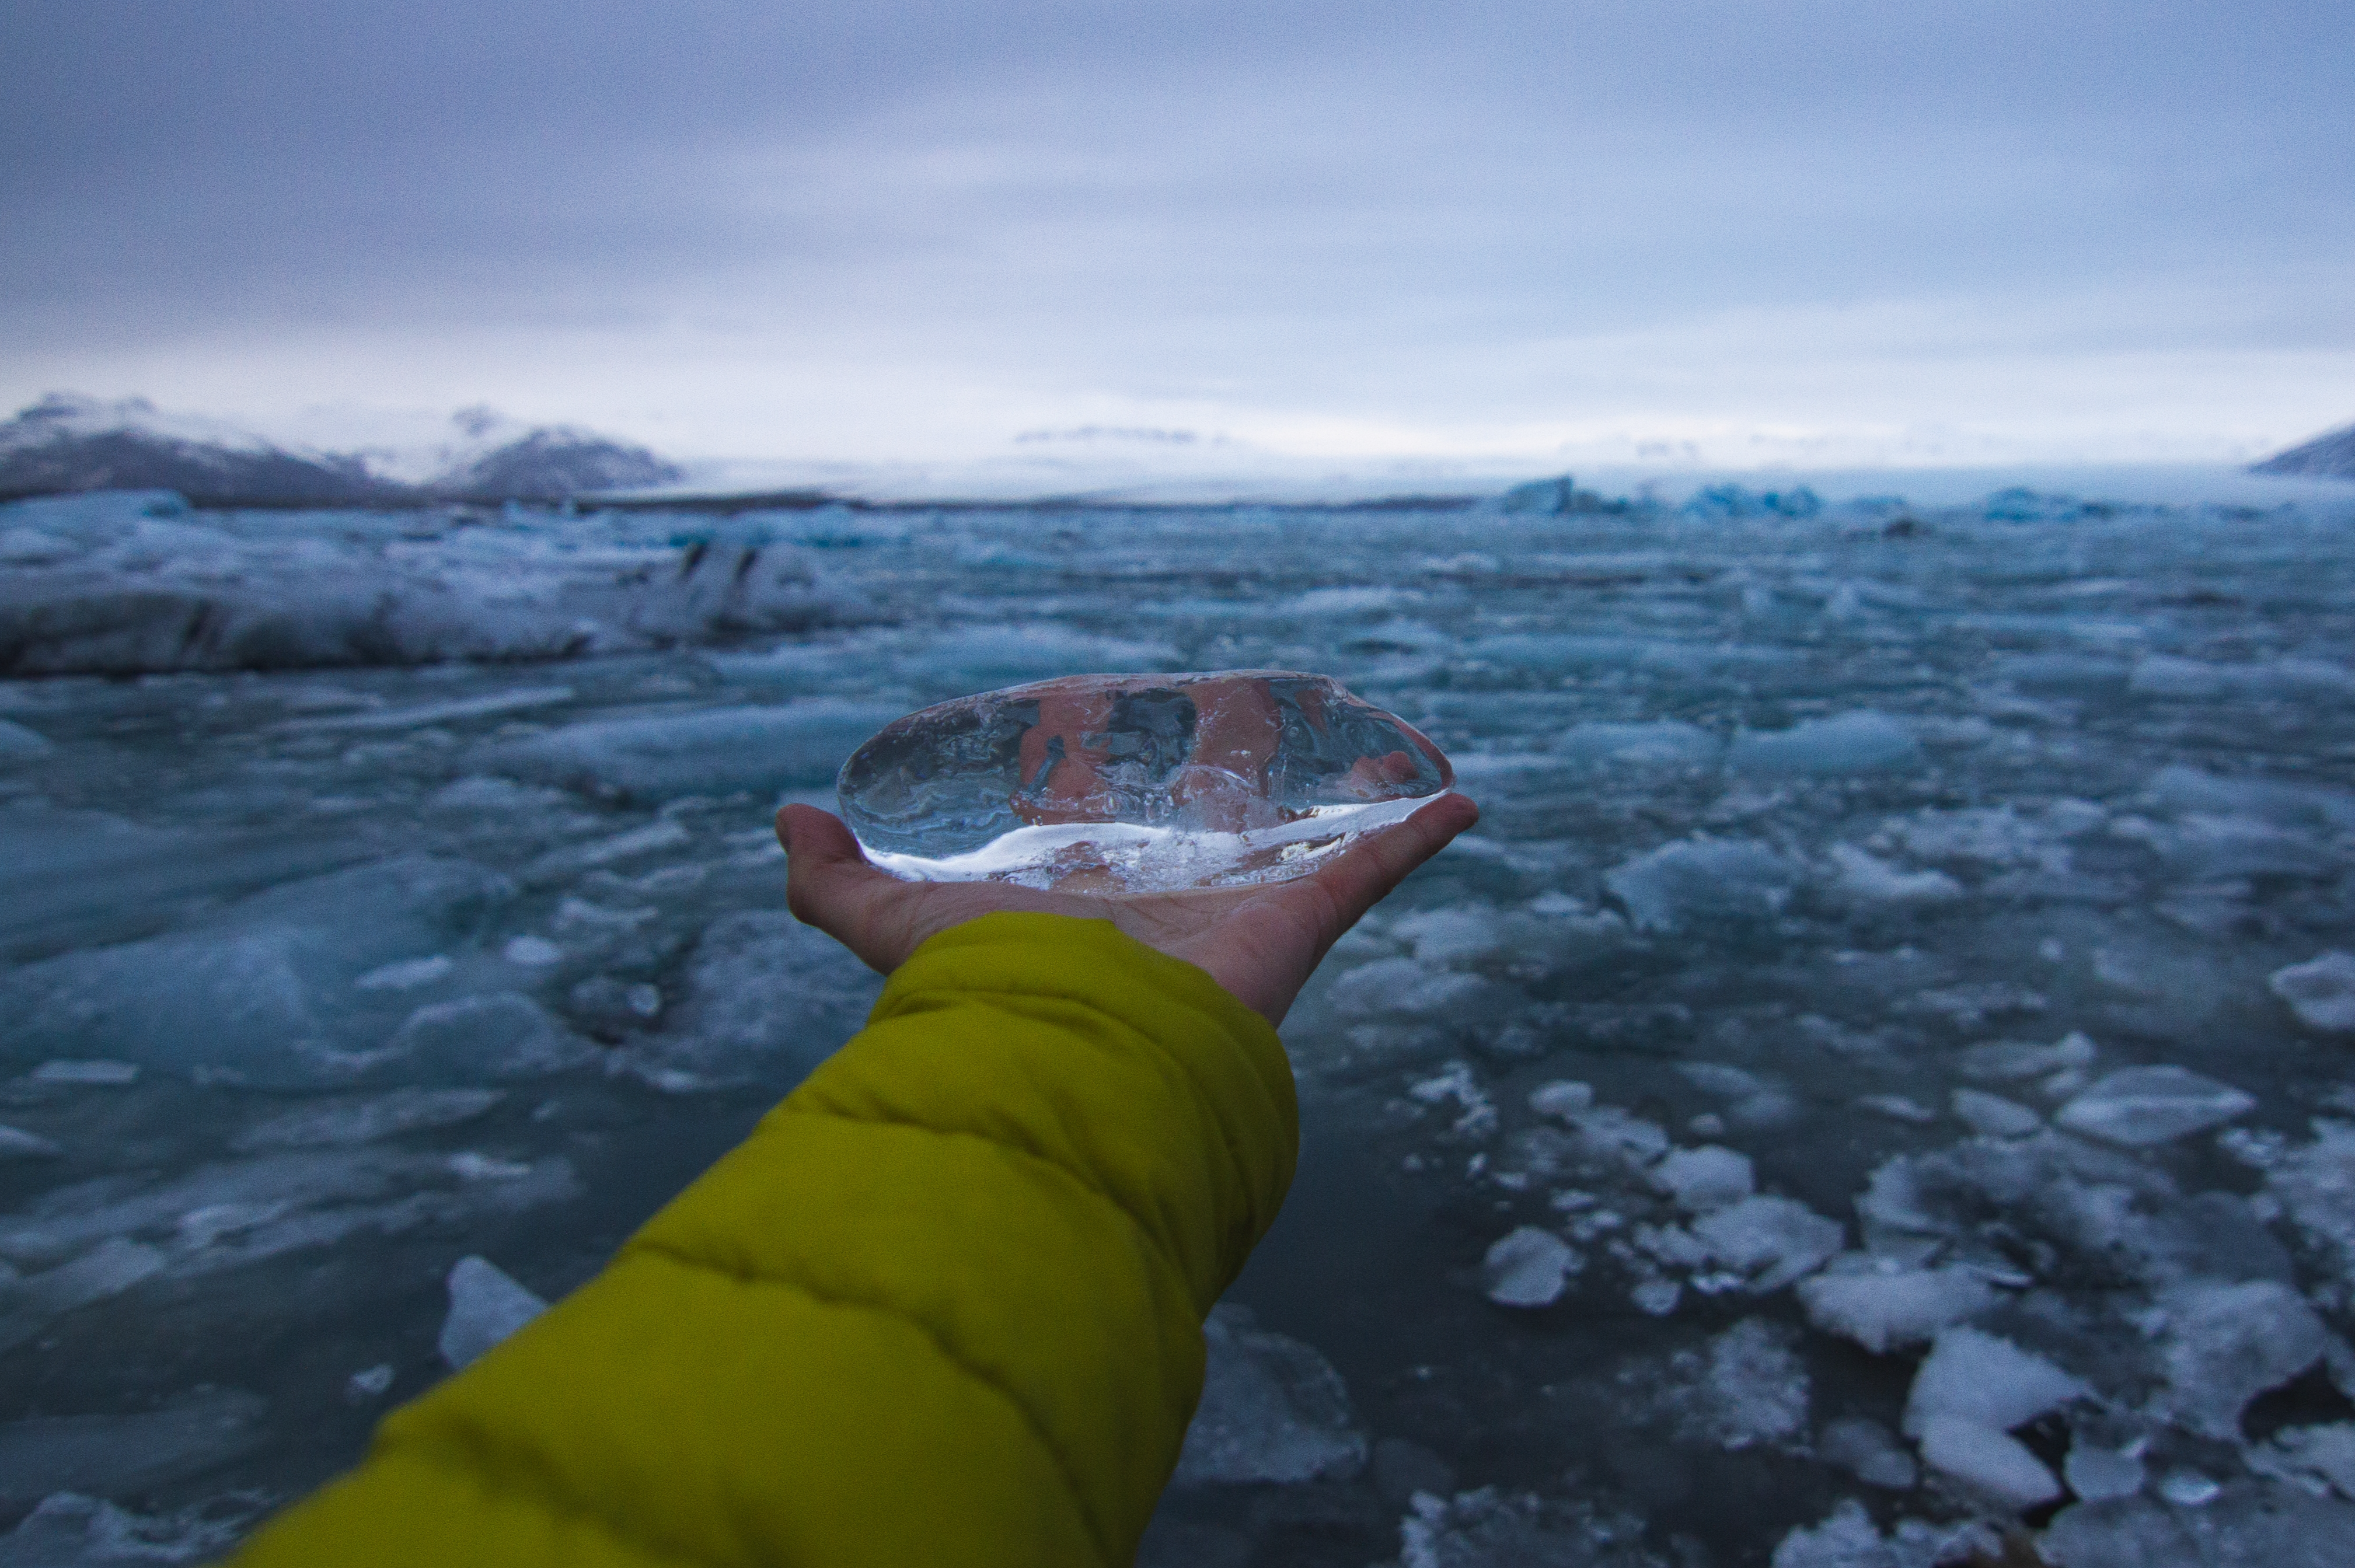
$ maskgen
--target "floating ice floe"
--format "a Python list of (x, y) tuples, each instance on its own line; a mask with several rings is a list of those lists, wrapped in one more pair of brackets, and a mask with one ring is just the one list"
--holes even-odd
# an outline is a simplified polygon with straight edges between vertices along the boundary
[(2277, 970), (2271, 976), (2268, 984), (2275, 994), (2287, 1003), (2300, 1021), (2309, 1029), (2327, 1033), (2355, 1033), (2355, 955), (2334, 950), (2308, 962)]
[(2009, 1509), (2024, 1509), (2061, 1498), (2063, 1489), (2050, 1469), (2024, 1445), (2003, 1431), (1975, 1420), (1933, 1415), (1918, 1422), (1918, 1439), (1923, 1464), (1970, 1494)]
[(227, 1500), (212, 1499), (156, 1515), (138, 1515), (102, 1499), (73, 1491), (58, 1491), (47, 1497), (0, 1540), (0, 1568), (80, 1568), (84, 1565), (129, 1562), (196, 1563), (222, 1560), (251, 1524), (260, 1509), (250, 1493)]
[(2294, 1223), (2338, 1275), (2341, 1286), (2355, 1286), (2355, 1123), (2317, 1118), (2311, 1143), (2284, 1149), (2274, 1157), (2266, 1172), (2266, 1193), (2280, 1203)]
[(2170, 1064), (2127, 1069), (2109, 1073), (2063, 1104), (2053, 1119), (2064, 1128), (2126, 1147), (2145, 1147), (2162, 1143), (2232, 1120), (2254, 1108), (2254, 1098), (2231, 1086)]
[(1934, 869), (1906, 871), (1865, 849), (1841, 842), (1828, 851), (1834, 869), (1837, 890), (1859, 902), (1926, 903), (1947, 901), (1962, 897), (1965, 890), (1960, 882), (1945, 872)]
[(2355, 1499), (2355, 1422), (2342, 1421), (2326, 1424), (2286, 1427), (2275, 1432), (2269, 1445), (2251, 1452), (2252, 1468), (2289, 1478), (2319, 1479), (2344, 1498)]
[(1626, 861), (1605, 875), (1604, 885), (1626, 907), (1631, 922), (1641, 930), (1673, 931), (1724, 921), (1753, 921), (1773, 917), (1784, 909), (1802, 880), (1796, 867), (1766, 846), (1748, 840), (1701, 838), (1675, 841)]
[(1746, 1277), (1746, 1288), (1760, 1295), (1784, 1287), (1818, 1268), (1839, 1251), (1844, 1243), (1844, 1228), (1794, 1200), (1755, 1195), (1694, 1220), (1690, 1230), (1718, 1262)]
[(405, 1070), (434, 1080), (481, 1081), (538, 1076), (582, 1065), (597, 1059), (595, 1049), (562, 1026), (532, 998), (518, 992), (504, 991), (428, 1004), (414, 1010), (389, 1041), (385, 1051)]
[(437, 1349), (452, 1368), (463, 1370), (547, 1310), (549, 1303), (478, 1254), (461, 1258), (446, 1276), (450, 1307), (437, 1339)]
[(2182, 699), (2247, 698), (2281, 698), (2355, 693), (2355, 672), (2326, 661), (2291, 656), (2233, 665), (2155, 654), (2138, 659), (2129, 680), (2129, 689), (2140, 695)]
[(2276, 1281), (2259, 1280), (2235, 1284), (2199, 1282), (2173, 1287), (2158, 1297), (2166, 1326), (2159, 1361), (2167, 1380), (2167, 1403), (2178, 1422), (2202, 1435), (2225, 1439), (2239, 1437), (2242, 1413), (2260, 1393), (2286, 1383), (2324, 1358), (2333, 1339), (2312, 1307), (2293, 1287)]
[(1952, 1092), (1951, 1104), (1956, 1116), (1977, 1133), (1984, 1136), (2021, 1137), (2032, 1134), (2044, 1125), (2039, 1114), (2017, 1102), (1980, 1091), (1957, 1089)]
[(1660, 1189), (1671, 1195), (1680, 1208), (1696, 1212), (1721, 1209), (1753, 1196), (1755, 1178), (1751, 1159), (1736, 1151), (1718, 1146), (1674, 1149), (1649, 1170), (1650, 1179)]
[(1681, 1433), (1689, 1440), (1732, 1450), (1791, 1442), (1805, 1429), (1810, 1396), (1810, 1380), (1796, 1349), (1796, 1332), (1751, 1317), (1710, 1339), (1704, 1353), (1680, 1351), (1670, 1359), (1669, 1376), (1676, 1381), (1664, 1398)]
[(1363, 1468), (1369, 1442), (1355, 1420), (1345, 1384), (1326, 1359), (1309, 1344), (1259, 1328), (1249, 1309), (1224, 1303), (1214, 1309), (1203, 1327), (1207, 1358), (1203, 1392), (1172, 1477), (1171, 1485), (1298, 1483), (1321, 1478), (1346, 1480)]
[(1378, 960), (1345, 972), (1334, 981), (1329, 994), (1334, 1009), (1347, 1019), (1389, 1016), (1459, 1019), (1494, 1012), (1490, 995), (1498, 988), (1480, 976), (1428, 966), (1415, 958), (1399, 957)]
[(2073, 1439), (2063, 1461), (2063, 1478), (2070, 1491), (2081, 1499), (2088, 1502), (2135, 1495), (2143, 1489), (2148, 1477), (2137, 1445), (2121, 1450), (2096, 1445), (2080, 1436)]
[(56, 748), (48, 739), (30, 728), (10, 720), (0, 719), (0, 763), (27, 762), (50, 756)]
[(0, 1125), (0, 1160), (21, 1158), (43, 1158), (56, 1157), (60, 1151), (59, 1146), (52, 1140), (5, 1125)]
[(2355, 1506), (2280, 1483), (2242, 1482), (2211, 1489), (2209, 1497), (2193, 1506), (2141, 1496), (2081, 1502), (2062, 1510), (2038, 1539), (2037, 1551), (2054, 1568), (2331, 1568), (2355, 1560)]
[(2051, 1046), (2011, 1040), (1989, 1041), (1966, 1049), (1956, 1060), (1965, 1076), (1986, 1081), (2011, 1081), (2042, 1076), (2092, 1065), (2098, 1054), (2094, 1042), (2081, 1031), (2073, 1031), (2060, 1041)]
[[(163, 1271), (167, 1260), (161, 1249), (113, 1235), (78, 1256), (13, 1281), (0, 1307), (0, 1352), (33, 1339), (59, 1316), (122, 1293)], [(33, 1261), (19, 1252), (17, 1261)]]
[(0, 1424), (0, 1511), (13, 1514), (60, 1491), (133, 1498), (198, 1474), (255, 1448), (265, 1440), (266, 1402), (252, 1393), (231, 1389), (202, 1389), (169, 1397), (155, 1408), (136, 1413), (48, 1416)]
[(1521, 1226), (1496, 1242), (1484, 1256), (1482, 1267), (1483, 1286), (1489, 1299), (1502, 1306), (1518, 1308), (1535, 1308), (1551, 1305), (1563, 1295), (1568, 1278), (1583, 1267), (1583, 1260), (1555, 1233), (1535, 1226)]
[(1998, 1295), (1979, 1272), (1961, 1266), (1912, 1267), (1894, 1260), (1863, 1253), (1846, 1253), (1833, 1259), (1824, 1271), (1798, 1282), (1796, 1291), (1812, 1325), (1822, 1331), (1843, 1335), (1875, 1354), (1932, 1340), (1941, 1331), (1993, 1306)]
[(1868, 1418), (1848, 1417), (1828, 1423), (1817, 1437), (1814, 1447), (1819, 1459), (1850, 1472), (1869, 1485), (1890, 1490), (1909, 1490), (1918, 1483), (1918, 1467), (1913, 1458), (1884, 1424)]
[[(687, 960), (685, 999), (658, 1033), (635, 1035), (621, 1053), (629, 1069), (687, 1075), (700, 1085), (754, 1080), (780, 1091), (790, 1088), (859, 1029), (879, 992), (883, 981), (838, 943), (782, 911), (761, 910), (724, 915), (707, 925)], [(616, 986), (614, 994), (629, 1008), (628, 987)]]
[(136, 1081), (141, 1071), (135, 1063), (102, 1059), (54, 1059), (39, 1064), (27, 1077), (32, 1083), (46, 1084), (69, 1084), (100, 1086), (121, 1086)]
[(785, 705), (696, 709), (644, 717), (584, 720), (535, 737), (494, 744), (478, 754), (481, 766), (526, 780), (545, 782), (613, 798), (645, 802), (741, 790), (765, 793), (826, 783), (862, 740), (895, 714), (888, 706), (834, 699), (811, 699)]
[(1631, 1517), (1600, 1516), (1587, 1504), (1550, 1502), (1529, 1493), (1508, 1493), (1491, 1486), (1445, 1498), (1427, 1492), (1415, 1494), (1400, 1526), (1399, 1568), (1503, 1568), (1507, 1565), (1571, 1563), (1595, 1568), (1653, 1568), (1657, 1560), (1642, 1546), (1643, 1520)]
[(0, 978), (0, 1008), (13, 1020), (7, 1046), (28, 1054), (85, 1055), (97, 1046), (111, 1059), (182, 1075), (224, 1075), (262, 1086), (294, 1088), (345, 1082), (367, 1072), (408, 1008), (399, 990), (354, 991), (356, 978), (470, 931), (514, 890), (506, 880), (471, 863), (444, 858), (404, 856), (292, 881), (230, 904), (185, 930), (112, 946), (87, 948), (27, 965)]
[(1846, 1499), (1817, 1526), (1794, 1528), (1774, 1549), (1770, 1568), (1937, 1568), (1943, 1564), (1993, 1560), (2001, 1544), (1992, 1531), (1977, 1521), (1935, 1526), (1915, 1519), (1900, 1520), (1885, 1538), (1860, 1502)]
[(1553, 741), (1552, 754), (1577, 763), (1593, 766), (1701, 768), (1713, 765), (1724, 752), (1724, 742), (1706, 730), (1681, 722), (1605, 723), (1588, 721), (1570, 726)]
[(1923, 1462), (1968, 1490), (2010, 1509), (2025, 1509), (2062, 1495), (2059, 1483), (2041, 1461), (2009, 1433), (2012, 1430), (2092, 1392), (2084, 1383), (2049, 1361), (1997, 1336), (1958, 1326), (1941, 1330), (1915, 1375), (1904, 1413), (1904, 1429), (1921, 1444)]
[(1729, 770), (1757, 774), (1841, 774), (1891, 771), (1917, 765), (1923, 750), (1911, 727), (1889, 715), (1867, 709), (1823, 719), (1809, 720), (1781, 731), (1746, 731), (1737, 736), (1726, 759)]
[(518, 517), (499, 528), (469, 528), (453, 514), (339, 514), (342, 528), (318, 528), (314, 513), (157, 516), (154, 496), (83, 496), (80, 516), (50, 507), (42, 527), (72, 548), (19, 556), (0, 581), (0, 672), (14, 675), (297, 668), (559, 657), (705, 644), (871, 618), (857, 594), (820, 585), (801, 551), (756, 539), (679, 541), (613, 531), (584, 542), (580, 520), (550, 518), (543, 528)]
[(503, 1091), (488, 1089), (432, 1089), (412, 1087), (391, 1090), (377, 1095), (342, 1097), (305, 1105), (254, 1124), (235, 1136), (229, 1147), (240, 1152), (275, 1148), (356, 1146), (418, 1130), (458, 1125), (485, 1114), (506, 1098)]

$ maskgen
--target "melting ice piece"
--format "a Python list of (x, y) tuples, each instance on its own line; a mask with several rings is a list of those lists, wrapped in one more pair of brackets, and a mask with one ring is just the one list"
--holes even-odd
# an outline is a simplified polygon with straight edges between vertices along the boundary
[(1075, 676), (957, 699), (898, 720), (857, 750), (837, 778), (843, 815), (872, 860), (908, 880), (989, 880), (1074, 891), (1122, 893), (1278, 881), (1306, 874), (1357, 834), (1400, 819), (1454, 783), (1448, 760), (1416, 730), (1318, 675), (1258, 670), (1199, 674)]
[(438, 1339), (438, 1349), (452, 1368), (463, 1370), (547, 1310), (548, 1302), (478, 1254), (461, 1258), (446, 1277), (451, 1307)]

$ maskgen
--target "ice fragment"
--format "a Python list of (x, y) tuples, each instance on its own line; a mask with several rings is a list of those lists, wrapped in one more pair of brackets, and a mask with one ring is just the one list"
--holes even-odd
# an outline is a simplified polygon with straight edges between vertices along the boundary
[(1728, 756), (1728, 767), (1733, 771), (1759, 774), (1838, 774), (1886, 771), (1912, 766), (1921, 760), (1921, 746), (1909, 726), (1888, 715), (1869, 709), (1806, 721), (1781, 731), (1747, 731), (1737, 737)]
[(51, 1140), (4, 1125), (0, 1125), (0, 1159), (49, 1157), (59, 1153), (59, 1147)]
[(2136, 1495), (2142, 1489), (2146, 1479), (2145, 1467), (2138, 1453), (2108, 1449), (2082, 1441), (2073, 1442), (2063, 1462), (2063, 1477), (2070, 1490), (2087, 1502)]
[(2213, 1501), (2222, 1490), (2221, 1484), (2206, 1474), (2187, 1468), (2179, 1468), (2171, 1471), (2160, 1480), (2158, 1489), (2160, 1496), (2170, 1503), (2188, 1508), (2202, 1507)]
[(1502, 1306), (1521, 1308), (1543, 1307), (1558, 1300), (1565, 1290), (1567, 1277), (1582, 1268), (1582, 1259), (1556, 1235), (1537, 1226), (1521, 1226), (1493, 1243), (1483, 1258), (1483, 1286), (1489, 1299)]
[(2178, 1287), (2160, 1296), (2169, 1327), (2161, 1361), (2169, 1382), (2169, 1402), (2179, 1421), (2202, 1435), (2229, 1439), (2238, 1436), (2241, 1413), (2258, 1393), (2287, 1382), (2322, 1358), (2329, 1346), (2329, 1334), (2305, 1298), (2288, 1285), (2270, 1279), (2231, 1285), (2202, 1282)]
[(1814, 1271), (1841, 1249), (1844, 1228), (1792, 1200), (1755, 1195), (1693, 1221), (1692, 1231), (1720, 1263), (1747, 1276), (1747, 1289), (1760, 1294), (1778, 1289)]
[(40, 1417), (0, 1425), (0, 1511), (13, 1513), (61, 1490), (133, 1496), (199, 1473), (256, 1447), (262, 1439), (266, 1403), (254, 1394), (232, 1389), (205, 1389), (180, 1394), (152, 1409), (131, 1413)]
[(2355, 1506), (2311, 1494), (2296, 1485), (2254, 1486), (2240, 1483), (2220, 1491), (2208, 1491), (2204, 1506), (2185, 1507), (2138, 1496), (2083, 1502), (2060, 1512), (2039, 1541), (2040, 1554), (2055, 1568), (2331, 1568), (2355, 1561)]
[(1698, 1148), (1672, 1150), (1648, 1172), (1653, 1182), (1689, 1212), (1721, 1209), (1752, 1196), (1755, 1185), (1751, 1159), (1736, 1151), (1718, 1146), (1705, 1146)]
[(2041, 1357), (2019, 1349), (2008, 1339), (1959, 1326), (1943, 1330), (1914, 1376), (1903, 1421), (1907, 1433), (1919, 1435), (1932, 1419), (1951, 1418), (1970, 1422), (1998, 1432), (2016, 1427), (2088, 1392), (2084, 1384)]
[(1543, 1115), (1569, 1118), (1592, 1107), (1594, 1102), (1594, 1093), (1591, 1084), (1565, 1080), (1548, 1083), (1530, 1092), (1527, 1100), (1531, 1108)]
[(1969, 1125), (1974, 1132), (1986, 1136), (2019, 1137), (2031, 1134), (2042, 1125), (2042, 1120), (2035, 1112), (2010, 1100), (1979, 1091), (1958, 1088), (1952, 1093), (1952, 1104), (1956, 1116)]
[(1882, 1424), (1862, 1417), (1848, 1417), (1828, 1424), (1817, 1439), (1817, 1454), (1824, 1460), (1851, 1472), (1869, 1485), (1891, 1490), (1908, 1490), (1915, 1485), (1919, 1475), (1913, 1459)]
[(560, 1071), (594, 1059), (594, 1049), (565, 1029), (530, 997), (508, 990), (417, 1008), (394, 1036), (388, 1048), (392, 1055), (417, 1071), (467, 1079), (530, 1076)]
[(1308, 873), (1353, 834), (1399, 819), (1454, 782), (1448, 761), (1419, 732), (1323, 677), (1273, 670), (1182, 675), (1078, 676), (962, 699), (897, 720), (858, 749), (843, 766), (837, 786), (845, 819), (879, 865), (914, 880), (993, 880), (1079, 891), (1135, 892), (1281, 880)]
[(1940, 1331), (1992, 1306), (1996, 1294), (1978, 1272), (1964, 1267), (1917, 1268), (1866, 1254), (1849, 1253), (1835, 1259), (1826, 1271), (1799, 1282), (1796, 1292), (1813, 1326), (1824, 1331), (1844, 1335), (1875, 1354), (1933, 1339)]
[(2107, 1074), (2062, 1106), (2055, 1118), (2060, 1126), (2126, 1147), (2142, 1147), (2169, 1141), (2238, 1117), (2254, 1107), (2254, 1098), (2232, 1087), (2173, 1065), (2126, 1069)]
[(346, 1381), (346, 1397), (348, 1402), (357, 1403), (379, 1397), (389, 1390), (395, 1378), (395, 1369), (390, 1362), (377, 1364), (352, 1373)]
[(2355, 955), (2333, 950), (2305, 964), (2285, 967), (2271, 975), (2269, 987), (2290, 1007), (2302, 1024), (2319, 1032), (2355, 1033)]
[(1936, 1120), (1936, 1113), (1907, 1096), (1896, 1094), (1870, 1094), (1858, 1097), (1854, 1103), (1859, 1108), (1872, 1111), (1897, 1120), (1917, 1125), (1923, 1125)]
[(2001, 1544), (1984, 1522), (1976, 1520), (1940, 1527), (1913, 1519), (1900, 1520), (1884, 1539), (1861, 1503), (1846, 1499), (1818, 1526), (1793, 1528), (1777, 1546), (1771, 1560), (1771, 1568), (1943, 1568), (1948, 1564), (1996, 1561)]
[(22, 762), (46, 757), (55, 751), (53, 743), (31, 729), (10, 720), (0, 720), (0, 762)]
[(67, 1083), (94, 1085), (122, 1085), (136, 1081), (140, 1070), (136, 1064), (109, 1060), (60, 1060), (43, 1061), (30, 1075), (33, 1082), (46, 1083)]
[(1684, 1351), (1673, 1359), (1677, 1367), (1695, 1379), (1682, 1396), (1682, 1425), (1692, 1437), (1734, 1450), (1790, 1439), (1806, 1425), (1811, 1381), (1795, 1347), (1796, 1332), (1756, 1317), (1745, 1318), (1710, 1340), (1705, 1362)]
[(1951, 901), (1962, 897), (1965, 889), (1955, 878), (1935, 869), (1908, 872), (1862, 848), (1844, 843), (1834, 845), (1828, 853), (1837, 871), (1837, 887), (1854, 900), (1869, 902), (1923, 903)]
[(2340, 1422), (2328, 1424), (2286, 1428), (2274, 1434), (2274, 1454), (2266, 1456), (2286, 1469), (2319, 1476), (2342, 1496), (2355, 1499), (2355, 1422)]
[(360, 976), (353, 983), (356, 988), (366, 990), (404, 990), (432, 984), (446, 976), (454, 967), (453, 962), (447, 955), (436, 955), (387, 964)]
[(1634, 924), (1646, 930), (1676, 931), (1704, 924), (1762, 920), (1781, 912), (1799, 883), (1799, 875), (1793, 864), (1761, 843), (1697, 838), (1670, 843), (1625, 862), (1604, 876), (1605, 887), (1625, 904)]
[(1202, 1396), (1184, 1443), (1171, 1484), (1299, 1483), (1322, 1478), (1344, 1480), (1357, 1474), (1367, 1458), (1368, 1440), (1355, 1421), (1344, 1381), (1322, 1355), (1303, 1341), (1258, 1328), (1247, 1308), (1220, 1304), (1203, 1326), (1207, 1361)]
[(442, 1356), (454, 1369), (464, 1369), (549, 1308), (547, 1302), (479, 1255), (470, 1255), (458, 1261), (446, 1278), (451, 1306), (436, 1343)]
[(403, 1088), (376, 1095), (332, 1099), (291, 1111), (250, 1126), (231, 1140), (231, 1147), (241, 1152), (270, 1148), (355, 1146), (416, 1130), (456, 1125), (484, 1115), (506, 1096), (498, 1090)]
[(507, 962), (523, 967), (543, 967), (560, 963), (564, 956), (563, 948), (541, 937), (526, 934), (511, 938), (504, 946), (502, 955)]
[(2023, 1509), (2062, 1496), (2061, 1488), (2050, 1469), (2019, 1442), (2000, 1429), (1970, 1419), (1936, 1415), (1923, 1422), (1919, 1437), (1924, 1464), (1970, 1491), (2011, 1509)]

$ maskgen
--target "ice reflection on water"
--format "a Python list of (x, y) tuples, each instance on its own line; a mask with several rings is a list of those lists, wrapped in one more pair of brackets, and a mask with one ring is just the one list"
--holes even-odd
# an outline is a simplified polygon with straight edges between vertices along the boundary
[[(110, 1499), (53, 1504), (22, 1529), (79, 1542), (130, 1529), (208, 1551), (257, 1509), (350, 1461), (379, 1413), (438, 1378), (451, 1265), (480, 1254), (543, 1296), (562, 1293), (858, 1022), (875, 982), (784, 912), (768, 814), (780, 794), (830, 805), (834, 767), (884, 720), (937, 699), (1079, 669), (1316, 668), (1425, 731), (1452, 756), (1485, 821), (1342, 944), (1287, 1025), (1309, 1124), (1300, 1188), (1214, 1334), (1224, 1370), (1146, 1556), (1153, 1563), (1697, 1561), (1810, 1563), (1928, 1560), (1973, 1517), (2050, 1519), (2055, 1560), (2345, 1541), (2355, 1469), (2345, 1344), (2355, 1291), (2355, 965), (2324, 957), (2355, 946), (2355, 518), (2190, 510), (2021, 522), (1935, 513), (1913, 531), (1839, 508), (1807, 521), (1550, 518), (1477, 513), (828, 513), (703, 522), (527, 519), (498, 535), (341, 517), (179, 518), (144, 543), (117, 528), (80, 593), (148, 591), (176, 615), (210, 592), (264, 620), (273, 539), (310, 528), (296, 565), (329, 613), (389, 594), (389, 656), (549, 653), (572, 625), (590, 656), (557, 663), (56, 678), (0, 686), (0, 1525), (63, 1490)], [(104, 507), (0, 511), (16, 593)], [(212, 662), (228, 611), (193, 638), (167, 626), (117, 639), (148, 663)], [(714, 551), (751, 552), (751, 600), (700, 577)], [(276, 648), (367, 647), (304, 622)]]

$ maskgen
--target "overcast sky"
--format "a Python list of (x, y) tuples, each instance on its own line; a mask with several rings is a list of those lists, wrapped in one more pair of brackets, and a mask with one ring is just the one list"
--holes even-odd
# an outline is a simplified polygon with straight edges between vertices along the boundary
[(228, 415), (299, 440), (404, 439), (464, 403), (602, 427), (687, 456), (931, 460), (1013, 451), (1020, 435), (1112, 427), (1222, 434), (1239, 450), (1514, 464), (1690, 457), (1723, 464), (2234, 458), (2355, 417), (2355, 5), (2065, 0), (1095, 0), (1095, 4), (513, 0), (485, 6), (343, 0), (14, 0), (0, 11), (0, 399), (64, 389)]

